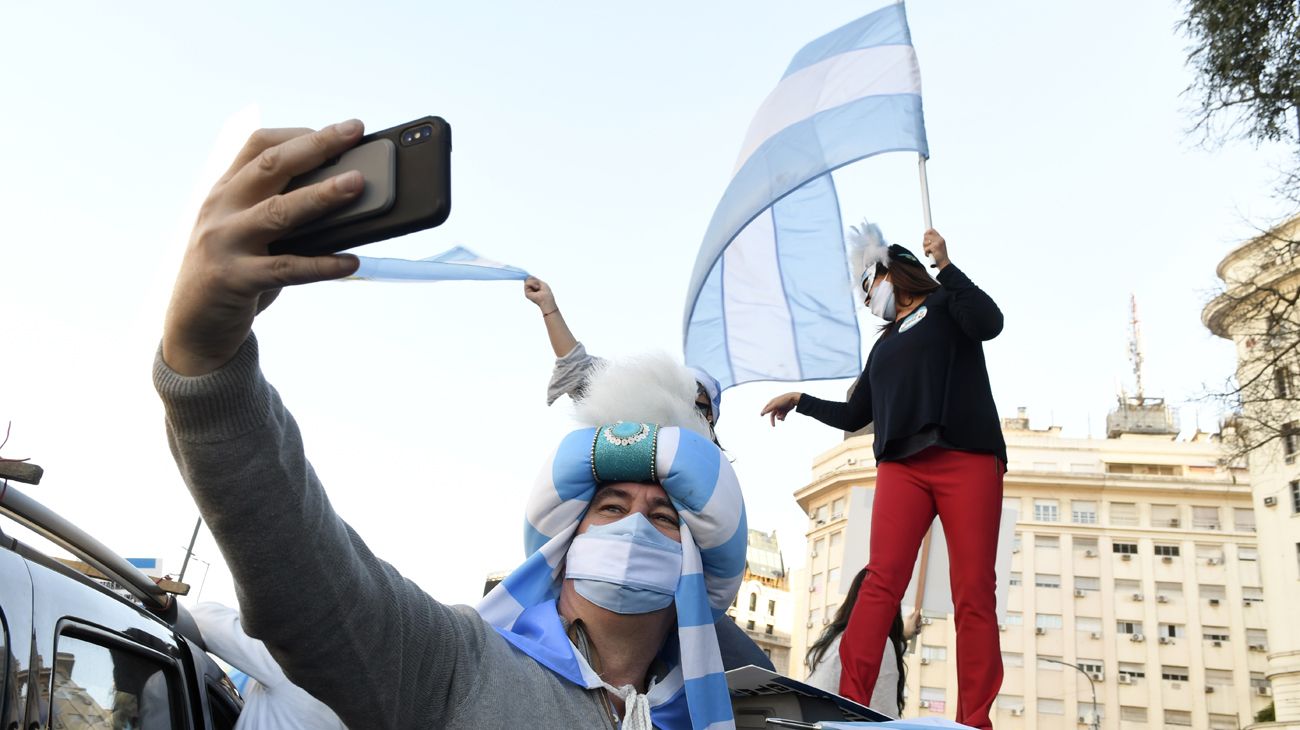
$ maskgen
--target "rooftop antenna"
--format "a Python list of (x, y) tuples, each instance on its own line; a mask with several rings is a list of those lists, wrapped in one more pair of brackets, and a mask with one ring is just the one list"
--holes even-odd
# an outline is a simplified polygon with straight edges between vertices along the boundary
[(1129, 355), (1136, 381), (1136, 401), (1139, 406), (1143, 405), (1144, 401), (1143, 368), (1143, 359), (1141, 329), (1135, 294), (1131, 294), (1131, 310)]

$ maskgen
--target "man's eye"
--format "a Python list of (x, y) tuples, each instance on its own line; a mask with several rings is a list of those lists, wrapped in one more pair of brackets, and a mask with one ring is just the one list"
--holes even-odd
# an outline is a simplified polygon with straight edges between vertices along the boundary
[(675, 516), (664, 514), (659, 514), (654, 517), (659, 520), (665, 523), (673, 526), (677, 526), (678, 522), (677, 518)]

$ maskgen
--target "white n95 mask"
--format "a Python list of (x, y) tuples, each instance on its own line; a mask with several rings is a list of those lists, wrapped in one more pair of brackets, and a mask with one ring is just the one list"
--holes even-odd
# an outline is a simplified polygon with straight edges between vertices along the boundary
[(635, 513), (610, 524), (589, 527), (586, 532), (574, 537), (566, 556), (565, 578), (574, 581), (574, 588), (579, 594), (596, 605), (619, 614), (643, 614), (664, 608), (672, 603), (681, 574), (682, 556), (681, 544), (665, 536), (640, 513)]

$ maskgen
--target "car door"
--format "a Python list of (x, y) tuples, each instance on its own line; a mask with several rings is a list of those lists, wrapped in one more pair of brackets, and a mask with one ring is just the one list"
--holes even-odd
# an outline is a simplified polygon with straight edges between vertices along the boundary
[(35, 680), (31, 673), (32, 625), (32, 587), (26, 561), (10, 549), (11, 540), (0, 533), (0, 539), (8, 543), (0, 546), (0, 729), (15, 730), (38, 727), (38, 717), (28, 714), (35, 709), (29, 707), (29, 699), (33, 695)]

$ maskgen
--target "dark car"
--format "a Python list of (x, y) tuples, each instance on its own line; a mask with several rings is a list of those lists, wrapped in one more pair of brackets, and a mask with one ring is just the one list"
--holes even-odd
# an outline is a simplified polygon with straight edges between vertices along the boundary
[(0, 520), (0, 730), (77, 730), (91, 728), (154, 730), (171, 728), (231, 730), (243, 704), (221, 668), (205, 653), (197, 627), (169, 593), (103, 545), (21, 492), (11, 481), (0, 481), (0, 513), (72, 552), (79, 561), (60, 561), (5, 534)]

